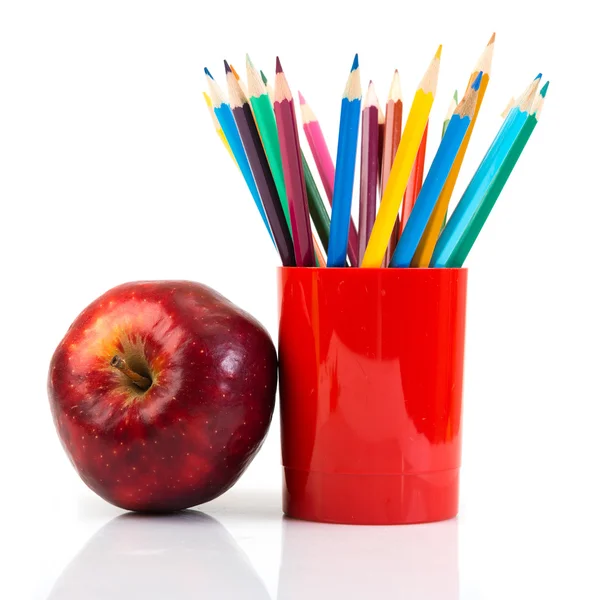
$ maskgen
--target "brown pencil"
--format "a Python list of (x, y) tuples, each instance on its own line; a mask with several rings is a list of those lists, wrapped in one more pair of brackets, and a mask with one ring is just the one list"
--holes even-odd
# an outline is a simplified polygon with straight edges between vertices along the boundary
[(230, 105), (248, 160), (251, 169), (282, 261), (283, 266), (296, 266), (295, 255), (288, 224), (285, 219), (278, 193), (248, 100), (229, 66), (225, 60)]

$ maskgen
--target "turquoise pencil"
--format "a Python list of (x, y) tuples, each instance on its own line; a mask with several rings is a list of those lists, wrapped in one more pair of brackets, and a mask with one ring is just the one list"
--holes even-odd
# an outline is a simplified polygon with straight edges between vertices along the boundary
[(480, 72), (452, 115), (438, 149), (398, 243), (390, 264), (391, 267), (409, 267), (430, 217), (451, 169), (474, 114), (479, 89), (482, 77), (482, 72)]
[(527, 120), (537, 90), (541, 75), (539, 74), (518, 99), (509, 113), (495, 138), (439, 237), (429, 267), (444, 267), (447, 263), (464, 231), (467, 227), (482, 198), (486, 193), (492, 179), (497, 172), (498, 166), (510, 150), (518, 134)]
[(262, 202), (239, 134), (230, 106), (225, 100), (225, 96), (207, 68), (205, 68), (209, 88), (214, 111), (221, 127), (248, 187), (264, 223), (273, 242), (274, 240)]
[(361, 88), (358, 56), (356, 54), (342, 99), (338, 146), (330, 228), (327, 267), (345, 267), (346, 260), (352, 201), (358, 140), (358, 133), (361, 109)]

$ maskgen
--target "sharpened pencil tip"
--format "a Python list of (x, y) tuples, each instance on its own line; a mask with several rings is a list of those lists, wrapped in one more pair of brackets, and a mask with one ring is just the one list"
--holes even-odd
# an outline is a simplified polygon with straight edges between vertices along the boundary
[(437, 50), (435, 54), (434, 58), (439, 60), (441, 57), (442, 50), (442, 46), (441, 43)]
[(479, 72), (476, 78), (471, 87), (474, 91), (478, 91), (479, 89), (483, 74), (482, 70), (481, 72)]
[(213, 76), (212, 75), (207, 67), (205, 67), (204, 70), (205, 73), (209, 78), (214, 80)]
[(496, 33), (494, 32), (491, 37), (487, 45), (491, 45), (494, 44), (496, 37)]
[(548, 89), (549, 85), (549, 81), (547, 81), (543, 86), (540, 91), (540, 95), (544, 98), (546, 96)]
[(298, 95), (299, 99), (301, 105), (306, 105), (306, 101), (304, 97), (300, 91), (298, 91)]
[(455, 90), (454, 95), (453, 97), (455, 102), (456, 102), (457, 105), (458, 103), (458, 90)]
[(231, 73), (232, 71), (227, 61), (225, 59), (224, 62), (225, 70), (226, 74)]
[(263, 71), (261, 69), (260, 71), (260, 75), (263, 81), (264, 85), (267, 85), (268, 81)]
[(540, 80), (542, 77), (542, 73), (539, 73), (535, 78), (534, 80)]
[(352, 65), (351, 72), (359, 68), (359, 62), (358, 53), (356, 53)]
[(238, 73), (234, 67), (232, 66), (234, 65), (230, 65), (230, 66), (231, 71), (238, 82), (240, 79), (240, 77)]
[(279, 57), (277, 55), (276, 60), (276, 73), (282, 73), (283, 71), (282, 65), (281, 65)]

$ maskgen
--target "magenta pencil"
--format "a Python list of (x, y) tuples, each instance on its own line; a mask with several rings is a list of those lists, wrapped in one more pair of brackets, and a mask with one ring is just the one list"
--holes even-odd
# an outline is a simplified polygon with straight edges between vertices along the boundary
[(370, 82), (363, 106), (361, 137), (360, 199), (359, 204), (359, 265), (363, 258), (375, 219), (377, 194), (379, 161), (379, 102), (372, 82)]
[(314, 251), (305, 181), (300, 151), (300, 146), (293, 98), (281, 65), (277, 56), (276, 63), (276, 71), (274, 109), (278, 130), (279, 142), (291, 222), (296, 262), (297, 266), (311, 267), (315, 264)]
[[(311, 151), (327, 197), (331, 207), (333, 198), (335, 173), (335, 166), (323, 134), (319, 121), (301, 93), (299, 91), (299, 95), (303, 129)], [(348, 254), (349, 260), (352, 266), (357, 266), (358, 262), (358, 237), (357, 230), (351, 217), (348, 241)]]

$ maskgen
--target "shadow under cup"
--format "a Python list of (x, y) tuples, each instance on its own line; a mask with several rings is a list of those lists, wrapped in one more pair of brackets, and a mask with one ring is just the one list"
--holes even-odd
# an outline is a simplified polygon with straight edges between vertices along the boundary
[(284, 474), (283, 509), (287, 516), (314, 521), (359, 524), (396, 524), (429, 522), (453, 518), (457, 515), (461, 445), (461, 417), (467, 274), (466, 269), (356, 269), (279, 268), (280, 327), (279, 332), (281, 429)]

